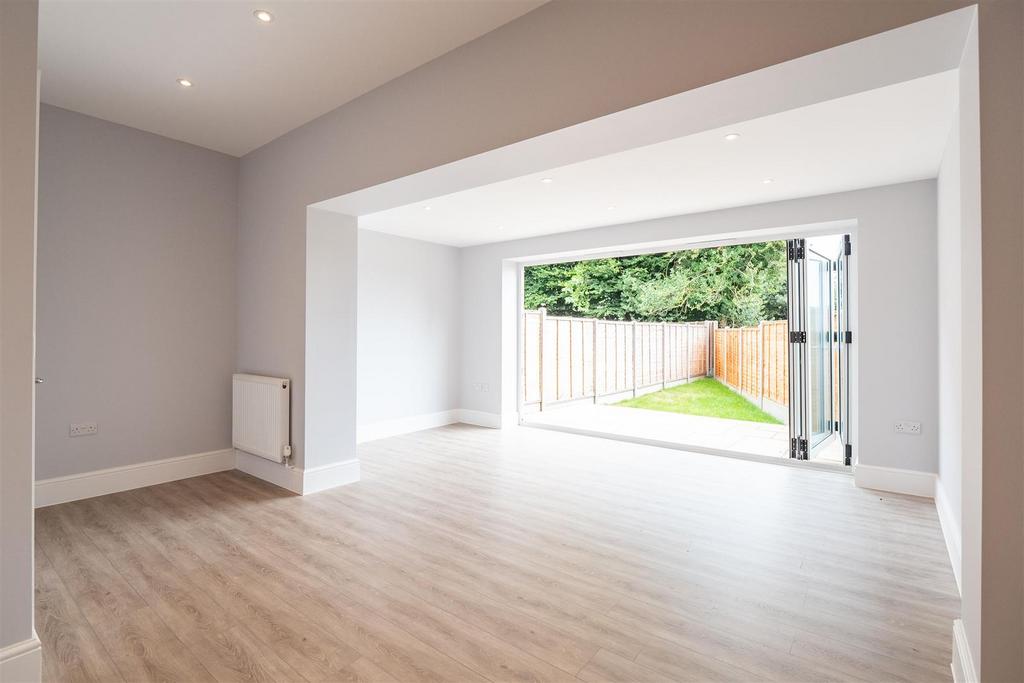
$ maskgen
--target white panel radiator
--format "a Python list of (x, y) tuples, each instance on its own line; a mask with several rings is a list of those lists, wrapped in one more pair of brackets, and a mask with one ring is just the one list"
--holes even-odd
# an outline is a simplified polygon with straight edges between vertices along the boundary
[(290, 401), (290, 379), (269, 377), (247, 374), (233, 374), (233, 399), (232, 438), (233, 448), (277, 462), (284, 462), (291, 454), (289, 427)]

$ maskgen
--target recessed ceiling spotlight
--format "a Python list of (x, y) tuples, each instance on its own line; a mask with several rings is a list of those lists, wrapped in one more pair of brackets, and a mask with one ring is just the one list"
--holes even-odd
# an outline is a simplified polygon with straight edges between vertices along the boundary
[(774, 180), (773, 178), (766, 178), (762, 180), (763, 185), (764, 184), (771, 184), (775, 181)]
[(607, 210), (614, 210), (616, 207), (613, 205), (609, 205), (608, 207), (607, 205)]
[(193, 86), (193, 84), (191, 80), (184, 78), (179, 78), (175, 81), (182, 87), (189, 88)]
[(432, 210), (432, 206), (428, 205), (424, 207), (425, 212), (426, 211), (430, 211)]
[(740, 134), (736, 133), (729, 133), (724, 136), (725, 141), (733, 141), (737, 140), (741, 137)]
[(260, 9), (253, 12), (254, 17), (259, 21), (263, 23), (268, 23), (272, 22), (274, 17), (269, 11)]
[(497, 229), (499, 231), (504, 231), (505, 229), (505, 227), (503, 226), (498, 226)]
[(541, 178), (541, 182), (547, 184), (554, 183), (553, 178), (547, 177)]

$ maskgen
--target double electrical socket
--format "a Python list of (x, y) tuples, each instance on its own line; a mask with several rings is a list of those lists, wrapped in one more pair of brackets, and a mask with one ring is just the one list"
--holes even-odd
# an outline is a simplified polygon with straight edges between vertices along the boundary
[(895, 423), (895, 432), (903, 434), (917, 435), (921, 435), (921, 423), (918, 422), (903, 421)]
[(94, 422), (85, 422), (83, 423), (71, 423), (69, 429), (69, 436), (72, 437), (94, 435), (98, 433), (98, 424)]

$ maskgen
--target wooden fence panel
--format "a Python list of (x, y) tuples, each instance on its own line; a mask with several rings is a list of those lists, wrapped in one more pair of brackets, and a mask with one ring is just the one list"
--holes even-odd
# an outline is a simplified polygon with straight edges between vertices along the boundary
[(726, 357), (727, 346), (726, 341), (727, 336), (724, 329), (714, 329), (715, 358), (714, 361), (714, 376), (721, 379), (725, 377)]
[(539, 313), (531, 311), (524, 314), (522, 345), (523, 354), (522, 383), (521, 389), (524, 403), (528, 404), (539, 403), (541, 399), (541, 331), (542, 317)]
[(548, 316), (541, 310), (524, 312), (522, 328), (522, 356), (521, 395), (525, 405), (542, 405), (589, 398), (594, 399), (654, 387), (664, 386), (709, 374), (709, 356), (710, 331), (715, 323), (663, 323), (616, 321)]
[(734, 328), (719, 328), (714, 331), (714, 376), (727, 385), (756, 401), (769, 400), (781, 406), (787, 405), (788, 395), (788, 321), (766, 321), (756, 327)]
[(787, 321), (768, 321), (763, 324), (763, 352), (764, 360), (762, 369), (764, 374), (764, 397), (781, 405), (788, 405), (788, 326)]
[(740, 387), (741, 350), (740, 339), (740, 329), (726, 329), (727, 362), (726, 373), (726, 383), (738, 390)]

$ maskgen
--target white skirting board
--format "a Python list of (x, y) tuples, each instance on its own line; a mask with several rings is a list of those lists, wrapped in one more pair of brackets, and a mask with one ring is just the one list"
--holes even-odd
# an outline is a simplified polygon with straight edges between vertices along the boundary
[(375, 422), (357, 426), (357, 444), (452, 424), (460, 421), (458, 409), (443, 411)]
[(503, 425), (503, 420), (502, 415), (488, 412), (465, 409), (460, 409), (456, 411), (458, 416), (458, 422), (466, 424), (484, 427), (500, 429)]
[[(360, 477), (359, 462), (355, 459), (305, 470), (290, 467), (228, 448), (221, 450), (175, 457), (36, 481), (35, 486), (35, 507), (42, 507), (94, 497), (236, 468), (301, 495), (358, 481)], [(457, 409), (378, 423), (358, 429), (359, 442), (417, 431), (459, 422), (498, 429), (503, 423), (500, 415), (478, 411)]]
[(504, 418), (500, 415), (487, 412), (462, 409), (453, 409), (434, 413), (423, 414), (381, 421), (357, 426), (357, 444), (458, 423), (492, 428), (496, 428), (517, 423), (517, 413)]
[(857, 487), (929, 498), (933, 498), (935, 494), (935, 486), (936, 474), (914, 470), (864, 465), (859, 464), (854, 466), (854, 480)]
[(360, 478), (360, 465), (357, 458), (346, 461), (303, 470), (303, 481), (301, 493), (305, 495), (332, 488), (358, 482)]
[(940, 523), (958, 590), (962, 592), (961, 583), (961, 569), (962, 565), (961, 544), (961, 529), (947, 495), (941, 479), (937, 478), (935, 484), (935, 503)]
[(37, 481), (35, 485), (35, 507), (41, 507), (108, 494), (231, 469), (235, 466), (234, 450), (230, 449), (221, 450), (157, 460)]
[(961, 619), (955, 619), (953, 627), (953, 642), (951, 667), (954, 683), (978, 683), (977, 671), (974, 664), (964, 625)]
[(0, 648), (0, 680), (4, 683), (37, 683), (41, 680), (42, 662), (41, 643), (33, 630), (33, 638)]
[(291, 467), (240, 451), (235, 451), (234, 468), (300, 495), (306, 495), (327, 489), (360, 481), (360, 470), (358, 458), (313, 468), (305, 469)]

